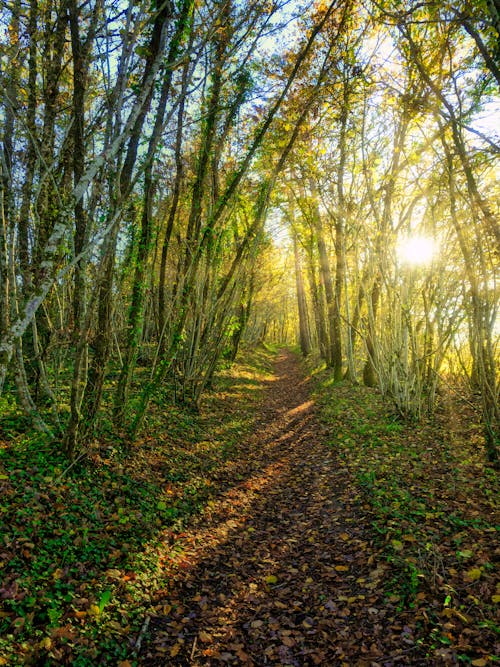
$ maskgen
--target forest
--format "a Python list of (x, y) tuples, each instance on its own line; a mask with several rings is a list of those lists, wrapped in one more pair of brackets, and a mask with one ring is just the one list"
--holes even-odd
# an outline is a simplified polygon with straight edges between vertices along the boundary
[(500, 0), (0, 0), (0, 665), (288, 665), (295, 666), (490, 665), (499, 655), (498, 472), (500, 465), (500, 268)]

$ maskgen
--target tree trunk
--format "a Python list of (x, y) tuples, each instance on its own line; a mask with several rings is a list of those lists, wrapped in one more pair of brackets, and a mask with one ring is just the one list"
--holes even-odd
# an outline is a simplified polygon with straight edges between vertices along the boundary
[(299, 320), (299, 338), (301, 351), (304, 356), (308, 356), (311, 351), (311, 345), (309, 327), (307, 305), (302, 270), (296, 233), (293, 236), (295, 271), (296, 285), (297, 301)]

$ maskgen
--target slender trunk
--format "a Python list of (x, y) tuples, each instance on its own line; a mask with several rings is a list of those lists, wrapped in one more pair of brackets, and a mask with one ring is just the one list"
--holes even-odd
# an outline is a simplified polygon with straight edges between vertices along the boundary
[[(77, 0), (68, 0), (73, 69), (73, 96), (72, 141), (73, 157), (72, 161), (74, 186), (76, 186), (83, 176), (85, 171), (86, 146), (85, 141), (85, 102), (87, 86), (89, 53), (95, 34), (98, 12), (98, 3), (93, 14), (85, 42), (81, 41), (80, 26), (81, 16)], [(73, 320), (75, 340), (79, 341), (86, 305), (86, 284), (85, 280), (86, 258), (81, 256), (87, 240), (87, 229), (88, 221), (83, 199), (78, 199), (74, 204), (75, 231), (74, 236), (74, 252), (76, 257), (81, 257), (76, 262), (74, 269)]]
[[(345, 75), (343, 86), (343, 97), (340, 117), (339, 140), (339, 157), (337, 169), (337, 188), (338, 210), (336, 215), (334, 227), (335, 231), (335, 271), (333, 329), (334, 378), (338, 382), (342, 377), (343, 348), (342, 343), (342, 296), (344, 284), (345, 252), (345, 230), (347, 207), (344, 189), (345, 168), (347, 157), (347, 127), (350, 107), (351, 82), (348, 75)], [(349, 365), (348, 370), (352, 370)]]
[(232, 362), (236, 359), (242, 339), (245, 334), (252, 309), (253, 299), (255, 287), (255, 272), (253, 269), (250, 276), (250, 282), (246, 299), (242, 298), (238, 313), (238, 324), (231, 338), (230, 358)]
[[(5, 214), (5, 201), (6, 179), (4, 172), (5, 168), (4, 159), (0, 163), (0, 335), (2, 339), (6, 336), (9, 329), (10, 321), (9, 315), (10, 309), (9, 288), (9, 273), (7, 220)], [(9, 360), (6, 351), (0, 350), (0, 391), (3, 387), (7, 372)]]
[(309, 327), (307, 306), (302, 269), (297, 238), (295, 233), (293, 237), (296, 286), (297, 301), (299, 320), (299, 338), (302, 355), (307, 357), (311, 351), (311, 347)]
[(308, 265), (308, 275), (309, 289), (313, 310), (319, 352), (322, 359), (326, 359), (328, 343), (327, 342), (327, 334), (325, 326), (326, 319), (324, 309), (324, 301), (317, 278), (315, 256), (311, 247), (309, 254)]
[(363, 370), (363, 382), (368, 387), (373, 387), (377, 385), (378, 381), (377, 369), (378, 365), (378, 359), (376, 343), (377, 338), (376, 329), (377, 314), (381, 292), (381, 276), (378, 274), (371, 288), (367, 303), (368, 308), (367, 325), (367, 334), (365, 343), (366, 347), (367, 357)]
[(37, 0), (31, 0), (29, 9), (28, 28), (27, 36), (29, 40), (28, 55), (28, 94), (26, 114), (26, 126), (28, 134), (28, 140), (26, 150), (26, 163), (22, 189), (18, 226), (18, 246), (19, 262), (24, 294), (28, 293), (31, 282), (31, 272), (29, 252), (29, 225), (34, 175), (35, 174), (36, 156), (35, 142), (37, 142), (36, 112), (37, 102), (37, 41), (36, 36), (37, 28), (38, 6)]
[[(324, 291), (326, 306), (326, 321), (327, 341), (326, 362), (328, 366), (334, 368), (335, 373), (337, 370), (337, 359), (336, 354), (338, 349), (335, 338), (336, 334), (335, 323), (335, 303), (333, 281), (330, 266), (330, 260), (325, 241), (322, 218), (317, 200), (313, 204), (315, 208), (314, 213), (316, 240), (319, 258), (319, 263), (321, 283)], [(313, 193), (316, 189), (316, 185), (313, 183)]]

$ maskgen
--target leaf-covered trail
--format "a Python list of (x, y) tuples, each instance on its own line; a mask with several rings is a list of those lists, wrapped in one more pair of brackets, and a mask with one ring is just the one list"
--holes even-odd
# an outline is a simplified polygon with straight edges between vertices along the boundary
[(241, 445), (241, 455), (213, 481), (223, 489), (202, 515), (192, 520), (185, 533), (165, 550), (162, 566), (172, 573), (168, 590), (157, 591), (138, 657), (139, 665), (349, 665), (425, 665), (415, 643), (409, 621), (384, 594), (384, 582), (390, 574), (372, 548), (369, 521), (342, 464), (326, 443), (311, 400), (309, 382), (304, 379), (297, 359), (286, 351), (277, 358), (275, 373), (257, 415), (255, 432)]

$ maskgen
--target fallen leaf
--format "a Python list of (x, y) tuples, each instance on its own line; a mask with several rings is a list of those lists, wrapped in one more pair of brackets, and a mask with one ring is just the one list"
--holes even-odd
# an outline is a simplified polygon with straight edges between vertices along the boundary
[(404, 548), (404, 545), (400, 540), (394, 539), (390, 541), (394, 549), (399, 552), (400, 550), (401, 552)]
[(465, 550), (459, 551), (458, 550), (457, 555), (462, 558), (464, 559), (468, 559), (472, 557), (474, 555), (473, 554), (472, 550), (468, 549), (463, 549)]
[(174, 657), (177, 656), (180, 651), (182, 647), (182, 644), (178, 643), (177, 643), (171, 648), (170, 653), (170, 657)]

